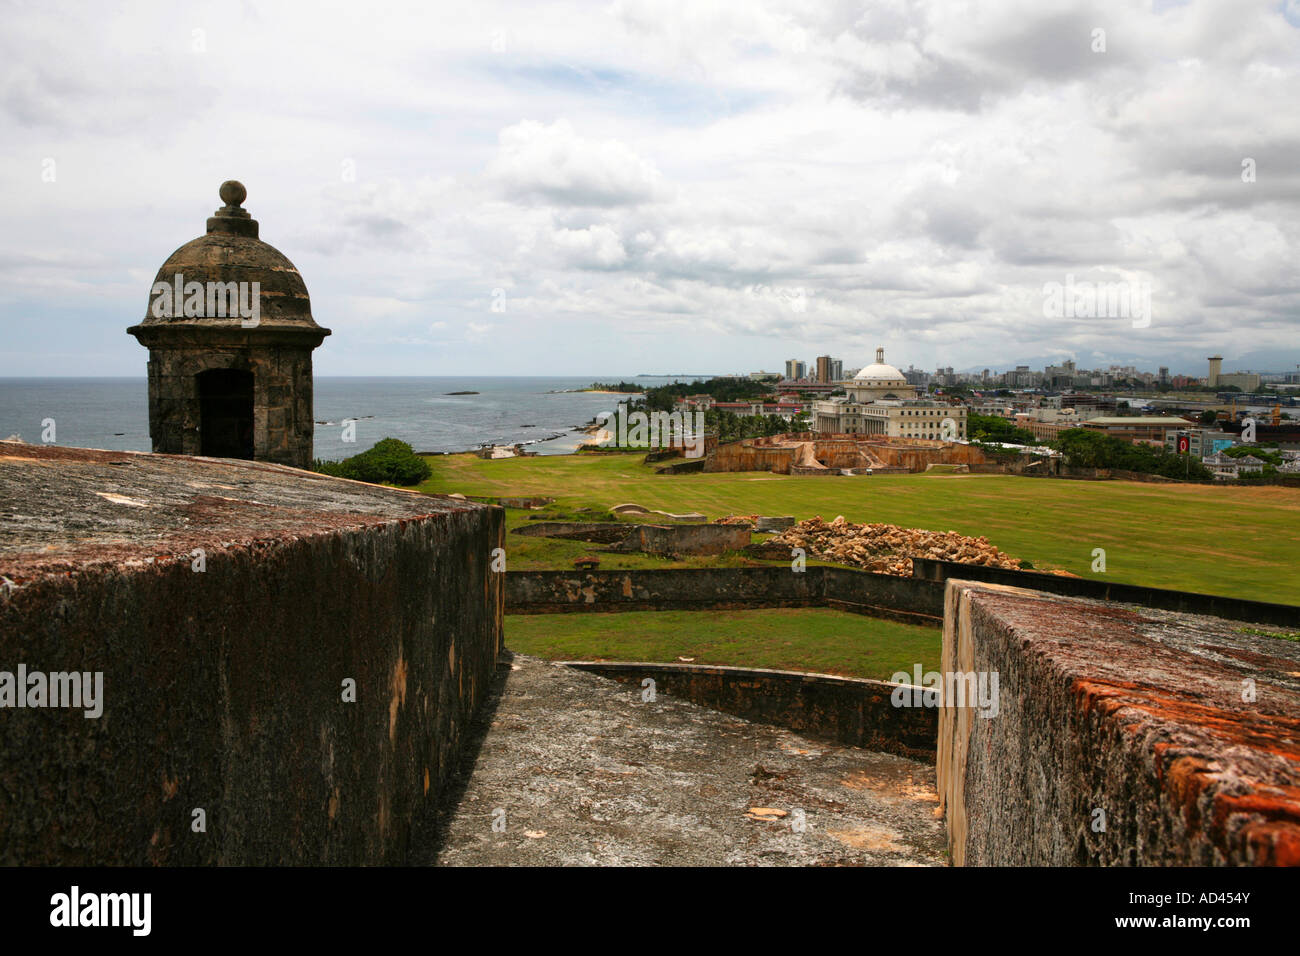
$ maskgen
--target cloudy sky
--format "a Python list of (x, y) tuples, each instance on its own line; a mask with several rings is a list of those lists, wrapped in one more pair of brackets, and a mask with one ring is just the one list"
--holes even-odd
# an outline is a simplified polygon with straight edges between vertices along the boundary
[[(166, 3), (3, 4), (0, 38), (0, 375), (144, 375), (145, 350), (123, 331), (144, 316), (154, 275), (168, 253), (203, 232), (223, 179), (241, 179), (263, 238), (292, 258), (308, 283), (316, 319), (335, 333), (316, 354), (318, 375), (618, 374), (751, 371), (827, 352), (857, 367), (881, 344), (894, 365), (1000, 368), (1072, 357), (1084, 365), (1135, 364), (1204, 374), (1204, 355), (1222, 353), (1226, 368), (1293, 369), (1300, 360), (1300, 0), (1058, 2), (1054, 0), (941, 0), (547, 3)], [(1045, 286), (1068, 281), (1150, 289), (1151, 318), (1045, 316)]]

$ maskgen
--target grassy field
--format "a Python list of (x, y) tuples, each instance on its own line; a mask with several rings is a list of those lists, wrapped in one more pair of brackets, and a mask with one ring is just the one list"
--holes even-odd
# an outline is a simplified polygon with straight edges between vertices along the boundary
[[(435, 474), (420, 490), (471, 495), (545, 495), (557, 499), (548, 512), (580, 519), (624, 501), (674, 512), (698, 510), (712, 519), (728, 514), (789, 514), (802, 518), (818, 515), (986, 536), (997, 547), (1042, 569), (1059, 568), (1092, 578), (1093, 548), (1106, 550), (1106, 580), (1288, 603), (1300, 603), (1300, 490), (1280, 487), (1250, 488), (1036, 479), (1011, 476), (939, 474), (809, 478), (753, 473), (659, 476), (635, 454), (580, 454), (564, 456), (486, 460), (467, 455), (429, 457)], [(507, 554), (510, 568), (566, 567), (574, 557), (598, 550), (600, 546), (508, 535)], [(677, 562), (645, 556), (601, 556), (602, 568), (743, 564), (738, 556)], [(509, 527), (526, 522), (530, 513), (508, 509)]]
[(827, 609), (812, 608), (741, 611), (666, 611), (547, 615), (508, 615), (505, 620), (505, 643), (512, 650), (553, 660), (601, 659), (671, 662), (685, 656), (699, 663), (809, 671), (888, 680), (897, 670), (910, 672), (918, 662), (925, 671), (939, 668), (941, 633), (936, 629), (900, 624)]

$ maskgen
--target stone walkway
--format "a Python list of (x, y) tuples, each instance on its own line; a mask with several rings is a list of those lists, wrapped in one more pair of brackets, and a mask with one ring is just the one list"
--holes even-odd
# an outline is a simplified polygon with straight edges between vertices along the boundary
[(641, 689), (517, 654), (486, 703), (470, 745), (472, 766), (452, 784), (433, 855), (437, 865), (944, 865), (946, 854), (932, 764), (808, 739), (784, 730), (753, 723), (663, 695), (643, 702)]

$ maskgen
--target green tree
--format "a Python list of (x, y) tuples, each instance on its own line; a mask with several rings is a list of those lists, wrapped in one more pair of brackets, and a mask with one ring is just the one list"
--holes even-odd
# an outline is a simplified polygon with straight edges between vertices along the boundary
[(1070, 429), (1062, 432), (1051, 445), (1061, 452), (1068, 466), (1115, 469), (1159, 475), (1172, 478), (1190, 478), (1204, 480), (1212, 477), (1199, 461), (1184, 455), (1173, 454), (1164, 449), (1131, 442), (1091, 429)]
[(1018, 427), (1003, 417), (970, 413), (967, 418), (967, 434), (971, 440), (985, 442), (999, 442), (1011, 444), (1038, 444), (1037, 440), (1031, 431)]
[(770, 385), (745, 378), (721, 377), (707, 380), (696, 380), (690, 383), (673, 383), (646, 389), (644, 400), (633, 400), (630, 410), (634, 408), (652, 411), (672, 411), (677, 399), (694, 394), (706, 394), (721, 402), (763, 400), (771, 393)]
[(407, 486), (418, 484), (432, 476), (431, 468), (425, 459), (415, 454), (410, 444), (390, 437), (381, 440), (368, 450), (340, 461), (329, 461), (315, 460), (313, 470), (323, 474), (371, 483)]

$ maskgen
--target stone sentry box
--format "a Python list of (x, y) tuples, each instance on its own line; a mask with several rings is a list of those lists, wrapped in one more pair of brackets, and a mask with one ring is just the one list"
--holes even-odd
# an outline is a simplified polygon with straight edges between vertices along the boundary
[[(263, 460), (305, 469), (313, 459), (312, 352), (331, 331), (315, 324), (305, 283), (290, 259), (258, 238), (258, 224), (241, 205), (247, 194), (241, 183), (227, 180), (219, 189), (224, 205), (207, 220), (206, 234), (178, 248), (159, 269), (143, 321), (127, 330), (149, 349), (148, 376), (150, 431), (154, 452)], [(214, 286), (219, 283), (240, 298), (230, 299)], [(242, 315), (235, 302), (255, 306)], [(183, 293), (178, 297), (162, 290), (175, 288)], [(202, 292), (203, 308), (191, 296)]]

